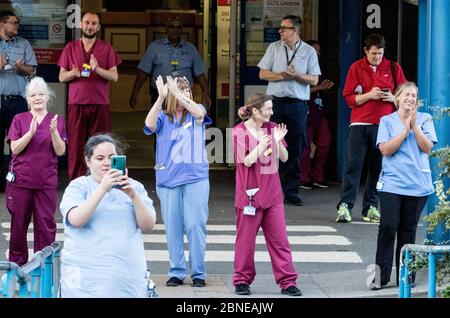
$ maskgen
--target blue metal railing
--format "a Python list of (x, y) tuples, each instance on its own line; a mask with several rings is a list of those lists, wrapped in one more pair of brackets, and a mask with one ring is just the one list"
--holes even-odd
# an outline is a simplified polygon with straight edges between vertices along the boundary
[(2, 278), (1, 290), (3, 297), (7, 298), (15, 295), (16, 282), (19, 286), (19, 297), (24, 298), (53, 298), (58, 296), (60, 272), (60, 258), (61, 244), (55, 241), (54, 243), (35, 253), (31, 260), (27, 263), (20, 267), (16, 263), (10, 262), (0, 261), (0, 270), (5, 270), (6, 274)]
[(411, 298), (411, 284), (408, 266), (412, 259), (411, 252), (424, 253), (428, 253), (428, 298), (436, 298), (436, 273), (438, 257), (446, 253), (450, 253), (450, 245), (444, 245), (440, 246), (432, 245), (427, 245), (407, 244), (402, 247), (401, 254), (400, 276), (399, 281), (399, 294), (400, 298)]

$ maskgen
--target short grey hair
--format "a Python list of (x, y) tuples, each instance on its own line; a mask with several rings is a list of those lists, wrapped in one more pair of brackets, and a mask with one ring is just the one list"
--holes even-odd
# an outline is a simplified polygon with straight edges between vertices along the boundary
[(40, 77), (36, 76), (30, 80), (26, 86), (25, 93), (26, 99), (28, 104), (30, 104), (30, 95), (32, 90), (38, 89), (42, 91), (48, 98), (48, 102), (47, 104), (49, 108), (52, 104), (52, 99), (55, 95), (55, 93), (50, 89), (48, 85), (42, 77)]

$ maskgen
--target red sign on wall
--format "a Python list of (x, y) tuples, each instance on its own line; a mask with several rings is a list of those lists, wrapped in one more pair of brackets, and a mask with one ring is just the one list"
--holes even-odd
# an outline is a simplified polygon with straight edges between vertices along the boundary
[(219, 0), (218, 2), (218, 6), (230, 6), (231, 4), (231, 0)]
[(35, 48), (34, 50), (38, 64), (57, 64), (58, 61), (63, 49), (61, 48)]

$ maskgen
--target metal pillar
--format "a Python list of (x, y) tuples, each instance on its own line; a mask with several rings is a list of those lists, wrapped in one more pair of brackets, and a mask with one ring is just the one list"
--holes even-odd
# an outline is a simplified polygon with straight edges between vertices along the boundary
[[(450, 117), (447, 115), (443, 116), (441, 111), (445, 108), (450, 108), (450, 96), (448, 92), (450, 91), (450, 63), (447, 52), (450, 52), (450, 33), (443, 30), (450, 30), (450, 19), (448, 19), (448, 12), (450, 12), (450, 1), (446, 0), (419, 0), (419, 43), (418, 65), (419, 95), (424, 105), (424, 110), (430, 113), (433, 117), (435, 127), (439, 143), (435, 145), (434, 149), (440, 148), (450, 144)], [(440, 224), (432, 234), (426, 234), (428, 239), (438, 242), (448, 241), (450, 238), (450, 231), (446, 230), (444, 224)], [(433, 180), (436, 180), (440, 170), (437, 158), (431, 158), (431, 165)], [(433, 212), (434, 208), (438, 201), (437, 197), (433, 194), (429, 198), (427, 206), (427, 213)], [(447, 189), (450, 183), (448, 179), (444, 181)]]
[(231, 1), (230, 6), (230, 54), (229, 77), (229, 113), (228, 127), (232, 128), (235, 124), (236, 102), (236, 81), (237, 83), (236, 74), (237, 68), (236, 64), (237, 58), (237, 48), (238, 14), (238, 5), (237, 1)]
[(338, 122), (337, 149), (338, 169), (337, 173), (339, 178), (342, 176), (344, 164), (346, 141), (348, 133), (350, 117), (350, 110), (343, 98), (342, 93), (348, 70), (352, 63), (359, 59), (361, 56), (362, 49), (361, 44), (361, 1), (347, 0), (342, 0), (340, 7), (341, 26), (340, 30), (340, 54), (339, 58), (340, 70), (340, 75), (338, 91)]

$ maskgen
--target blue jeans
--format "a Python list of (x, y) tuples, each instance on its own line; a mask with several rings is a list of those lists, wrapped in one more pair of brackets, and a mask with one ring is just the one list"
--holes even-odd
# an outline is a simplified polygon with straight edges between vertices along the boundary
[(172, 188), (157, 186), (156, 191), (161, 203), (161, 209), (166, 235), (170, 264), (169, 277), (176, 277), (182, 280), (186, 277), (186, 267), (184, 251), (184, 234), (187, 234), (189, 253), (189, 260), (191, 271), (191, 278), (206, 279), (205, 253), (206, 247), (206, 225), (208, 217), (209, 179), (205, 179), (197, 182), (182, 185)]

